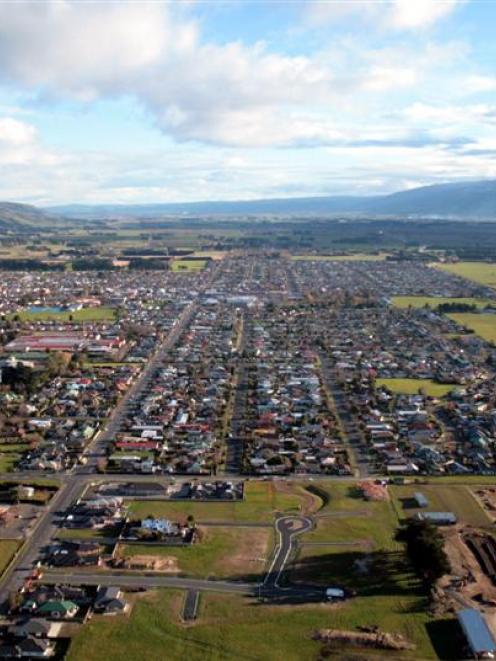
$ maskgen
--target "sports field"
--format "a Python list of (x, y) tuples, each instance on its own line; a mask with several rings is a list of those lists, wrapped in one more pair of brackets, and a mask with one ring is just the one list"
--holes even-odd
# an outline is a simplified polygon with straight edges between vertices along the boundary
[(48, 311), (40, 311), (22, 310), (9, 316), (14, 318), (17, 314), (21, 321), (50, 321), (67, 322), (71, 321), (78, 322), (105, 321), (111, 321), (115, 320), (117, 314), (115, 309), (107, 307), (91, 307), (73, 311), (62, 311), (58, 312)]

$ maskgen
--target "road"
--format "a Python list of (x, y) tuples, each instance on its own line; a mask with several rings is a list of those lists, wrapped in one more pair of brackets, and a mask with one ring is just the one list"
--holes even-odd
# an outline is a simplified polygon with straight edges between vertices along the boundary
[(64, 573), (47, 571), (42, 575), (41, 582), (47, 584), (94, 585), (112, 586), (117, 585), (123, 588), (172, 588), (199, 591), (206, 591), (255, 595), (257, 590), (256, 584), (235, 582), (193, 579), (165, 576), (157, 574), (112, 574), (108, 572), (94, 573)]
[(350, 413), (347, 399), (337, 381), (336, 374), (334, 368), (330, 366), (327, 355), (323, 354), (320, 355), (321, 361), (321, 371), (323, 380), (334, 402), (337, 414), (341, 423), (342, 430), (349, 448), (355, 459), (356, 469), (360, 478), (368, 478), (371, 473), (367, 449), (364, 439), (358, 427), (354, 416)]
[(264, 594), (272, 594), (282, 589), (291, 589), (291, 588), (281, 587), (280, 582), (281, 578), (290, 558), (294, 554), (296, 537), (311, 530), (313, 526), (313, 522), (310, 518), (301, 516), (284, 516), (276, 519), (275, 526), (276, 533), (278, 536), (278, 542), (274, 552), (271, 564), (262, 584), (262, 590)]
[[(115, 408), (105, 427), (89, 445), (85, 452), (87, 463), (62, 476), (61, 485), (43, 515), (34, 527), (28, 539), (15, 560), (4, 573), (0, 581), (0, 604), (4, 604), (8, 599), (9, 593), (19, 589), (32, 571), (43, 547), (47, 545), (58, 528), (61, 513), (65, 512), (70, 505), (83, 494), (88, 482), (95, 478), (98, 459), (106, 455), (106, 447), (121, 427), (128, 402), (142, 393), (149, 384), (154, 372), (163, 360), (166, 352), (174, 346), (196, 309), (196, 302), (192, 301), (185, 308), (162, 344), (152, 357), (135, 382)], [(24, 472), (21, 479), (26, 479)], [(14, 478), (11, 473), (8, 479)]]

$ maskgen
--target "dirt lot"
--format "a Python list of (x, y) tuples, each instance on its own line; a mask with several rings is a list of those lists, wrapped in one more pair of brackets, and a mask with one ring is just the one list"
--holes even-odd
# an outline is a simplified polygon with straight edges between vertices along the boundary
[(477, 533), (473, 528), (457, 526), (445, 531), (445, 550), (450, 560), (452, 568), (451, 575), (444, 577), (440, 583), (441, 590), (452, 606), (458, 609), (463, 605), (470, 607), (479, 607), (483, 604), (488, 613), (496, 613), (496, 587), (491, 580), (484, 572), (477, 559), (465, 541), (474, 538)]
[(160, 572), (177, 574), (179, 570), (177, 558), (173, 556), (160, 556), (149, 554), (151, 555), (136, 555), (125, 559), (125, 567), (129, 569), (146, 569)]
[(0, 507), (7, 510), (5, 516), (0, 518), (0, 539), (23, 539), (29, 532), (41, 515), (42, 509), (38, 506), (27, 504), (22, 504), (10, 505), (2, 504)]
[(481, 488), (473, 489), (473, 493), (475, 497), (484, 509), (486, 513), (491, 519), (491, 520), (496, 521), (496, 487), (479, 487)]

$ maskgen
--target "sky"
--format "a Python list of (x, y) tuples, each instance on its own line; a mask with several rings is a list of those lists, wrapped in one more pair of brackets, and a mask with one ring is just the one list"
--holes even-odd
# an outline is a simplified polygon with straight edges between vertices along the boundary
[(0, 199), (44, 205), (75, 203), (146, 203), (325, 195), (378, 194), (441, 182), (496, 178), (496, 0), (271, 0), (177, 0), (173, 1), (51, 0), (0, 0)]

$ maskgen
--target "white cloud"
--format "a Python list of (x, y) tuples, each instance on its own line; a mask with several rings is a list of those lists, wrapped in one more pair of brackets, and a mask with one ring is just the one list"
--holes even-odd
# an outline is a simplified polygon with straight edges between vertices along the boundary
[(379, 29), (387, 29), (397, 31), (409, 31), (429, 28), (452, 13), (465, 0), (378, 0), (374, 1), (364, 0), (314, 0), (306, 5), (305, 10), (311, 24), (319, 26), (323, 23), (333, 23), (357, 19), (362, 22), (375, 26)]
[(34, 127), (16, 119), (8, 117), (0, 117), (0, 142), (4, 147), (7, 146), (18, 147), (28, 145), (34, 142), (36, 135), (36, 131)]
[(253, 147), (307, 143), (327, 142), (340, 134), (333, 117), (357, 102), (364, 108), (367, 96), (397, 90), (413, 89), (432, 68), (432, 50), (443, 67), (442, 48), (407, 49), (403, 47), (384, 48), (370, 52), (357, 48), (355, 43), (335, 44), (326, 52), (290, 56), (275, 52), (262, 42), (247, 45), (232, 41), (221, 45), (202, 41), (197, 24), (183, 13), (173, 15), (170, 5), (152, 2), (130, 3), (94, 3), (48, 0), (42, 3), (0, 3), (0, 78), (38, 91), (46, 96), (70, 97), (85, 101), (109, 97), (134, 96), (151, 112), (158, 126), (178, 140), (194, 140), (223, 145)]

